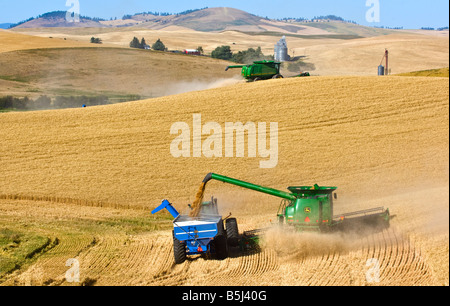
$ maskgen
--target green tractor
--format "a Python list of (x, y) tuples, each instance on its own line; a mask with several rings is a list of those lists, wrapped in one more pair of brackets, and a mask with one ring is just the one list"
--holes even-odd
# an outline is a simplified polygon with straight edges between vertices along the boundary
[(229, 66), (224, 70), (227, 71), (230, 69), (238, 68), (242, 68), (241, 74), (246, 80), (251, 81), (257, 81), (262, 80), (283, 78), (284, 77), (280, 74), (280, 70), (281, 62), (269, 61), (263, 60), (265, 61), (256, 61), (252, 64), (248, 65), (239, 65)]

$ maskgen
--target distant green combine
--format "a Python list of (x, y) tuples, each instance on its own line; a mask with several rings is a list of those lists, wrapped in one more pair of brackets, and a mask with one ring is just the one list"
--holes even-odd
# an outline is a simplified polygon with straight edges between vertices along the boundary
[[(256, 61), (252, 64), (246, 65), (237, 65), (229, 66), (224, 70), (227, 71), (230, 69), (238, 68), (242, 68), (241, 74), (243, 78), (249, 81), (255, 81), (271, 79), (277, 79), (284, 78), (280, 72), (281, 62), (269, 61), (263, 60), (265, 61)], [(294, 77), (301, 77), (310, 76), (309, 72), (305, 72)]]
[(281, 63), (273, 61), (263, 61), (256, 61), (252, 64), (248, 65), (240, 65), (228, 66), (225, 71), (231, 68), (242, 68), (241, 75), (246, 79), (252, 81), (264, 80), (269, 79), (284, 78), (280, 73), (280, 67)]

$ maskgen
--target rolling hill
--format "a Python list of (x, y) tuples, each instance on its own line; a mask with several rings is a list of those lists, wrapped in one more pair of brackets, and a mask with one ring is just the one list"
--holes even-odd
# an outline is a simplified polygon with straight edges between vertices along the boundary
[(29, 18), (31, 19), (20, 23), (13, 28), (18, 29), (65, 27), (72, 28), (111, 28), (136, 27), (146, 29), (158, 30), (167, 29), (189, 29), (204, 32), (218, 32), (230, 30), (253, 33), (269, 32), (276, 33), (283, 33), (301, 35), (328, 35), (340, 37), (338, 35), (350, 35), (355, 37), (381, 35), (393, 32), (389, 30), (377, 29), (358, 25), (340, 21), (320, 20), (316, 22), (291, 22), (272, 20), (254, 15), (241, 10), (227, 7), (215, 7), (188, 11), (183, 13), (175, 14), (160, 15), (149, 13), (143, 13), (125, 16), (119, 20), (105, 20), (80, 16), (80, 22), (67, 22), (65, 16), (66, 12), (58, 11), (44, 14), (36, 18)]
[(27, 20), (11, 26), (15, 28), (29, 28), (52, 27), (101, 27), (102, 25), (99, 20), (88, 17), (82, 16), (78, 16), (79, 20), (76, 22), (69, 22), (66, 17), (67, 11), (55, 11), (53, 12), (46, 13), (36, 17), (37, 18), (32, 17)]

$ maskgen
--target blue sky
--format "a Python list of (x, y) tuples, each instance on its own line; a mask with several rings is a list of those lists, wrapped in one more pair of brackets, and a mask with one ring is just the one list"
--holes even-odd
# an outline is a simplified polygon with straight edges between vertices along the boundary
[[(314, 16), (334, 14), (363, 25), (412, 28), (431, 27), (444, 27), (449, 25), (449, 0), (311, 0), (307, 1), (301, 0), (191, 0), (154, 1), (136, 0), (68, 0), (79, 2), (81, 15), (92, 17), (99, 17), (107, 19), (114, 17), (120, 18), (125, 14), (133, 14), (138, 12), (153, 11), (175, 13), (191, 9), (207, 7), (220, 7), (225, 6), (240, 9), (260, 16), (272, 18), (295, 17), (313, 18)], [(66, 0), (0, 0), (0, 23), (15, 23), (50, 11), (59, 10), (66, 11), (70, 6), (66, 6)], [(379, 22), (367, 22), (366, 14), (370, 7), (366, 6), (366, 1), (379, 1)]]

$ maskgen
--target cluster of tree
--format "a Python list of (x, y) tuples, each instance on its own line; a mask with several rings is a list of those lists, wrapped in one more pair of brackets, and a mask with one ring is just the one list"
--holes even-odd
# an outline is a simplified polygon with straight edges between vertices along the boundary
[(440, 31), (447, 30), (450, 28), (448, 27), (444, 27), (436, 28), (436, 29), (432, 27), (423, 27), (420, 29), (424, 30), (428, 30), (433, 31), (435, 30)]
[[(145, 40), (145, 38), (142, 38), (140, 42), (137, 37), (134, 37), (132, 41), (130, 43), (130, 47), (133, 48), (145, 49), (148, 45)], [(154, 50), (161, 51), (166, 51), (166, 47), (163, 42), (159, 39), (150, 47)]]
[(233, 54), (231, 60), (234, 62), (244, 64), (250, 64), (254, 62), (254, 61), (267, 60), (273, 60), (274, 56), (273, 55), (267, 56), (262, 53), (261, 48), (262, 47), (258, 47), (256, 50), (252, 48), (247, 49), (249, 50), (243, 51), (237, 51), (239, 52)]
[(316, 16), (310, 21), (314, 22), (327, 20), (325, 21), (337, 21), (344, 22), (348, 23), (357, 24), (355, 21), (351, 20), (346, 20), (341, 17), (334, 15), (328, 15), (324, 16)]
[(265, 56), (262, 52), (260, 46), (256, 49), (250, 48), (245, 51), (239, 51), (236, 53), (232, 53), (230, 46), (219, 46), (211, 53), (211, 57), (214, 58), (232, 61), (237, 63), (244, 64), (249, 64), (255, 61), (264, 60), (273, 60), (273, 56)]
[(197, 9), (192, 9), (188, 10), (178, 13), (175, 14), (166, 12), (152, 12), (152, 11), (137, 13), (133, 15), (127, 14), (122, 17), (123, 20), (131, 19), (135, 16), (139, 15), (143, 15), (162, 16), (170, 16), (174, 15), (179, 16), (189, 14), (198, 11), (203, 10), (209, 8), (207, 7), (203, 7), (205, 8)]
[(134, 16), (143, 15), (161, 16), (168, 16), (172, 15), (171, 13), (163, 12), (154, 12), (148, 11), (150, 12), (145, 12), (137, 13), (133, 15), (129, 14), (127, 14), (122, 17), (122, 20), (133, 19)]
[[(294, 18), (287, 18), (277, 19), (275, 20), (282, 21), (290, 21), (301, 22), (308, 21), (308, 19), (301, 17), (298, 18), (298, 17)], [(268, 19), (267, 16), (266, 19)]]
[[(289, 21), (300, 22), (314, 22), (326, 20), (330, 21), (338, 21), (356, 24), (356, 22), (351, 20), (346, 20), (341, 17), (334, 15), (328, 15), (324, 16), (315, 16), (314, 18), (310, 19), (305, 18), (301, 17), (294, 17), (277, 19), (275, 20), (281, 21), (285, 21), (285, 22)], [(268, 19), (267, 16), (266, 19)]]
[(316, 16), (311, 20), (325, 20), (342, 21), (346, 21), (343, 18), (335, 15), (328, 15), (324, 16)]
[(180, 15), (184, 15), (189, 14), (194, 12), (204, 10), (209, 8), (207, 7), (203, 7), (205, 8), (197, 9), (193, 9), (184, 11), (176, 14), (177, 16)]
[(231, 60), (233, 54), (231, 50), (230, 46), (224, 46), (226, 45), (218, 47), (216, 49), (212, 51), (211, 56), (213, 58), (221, 59), (226, 60)]
[(46, 96), (42, 96), (34, 100), (27, 97), (22, 98), (18, 98), (10, 96), (0, 97), (0, 110), (14, 109), (17, 110), (36, 110), (53, 109), (72, 108), (76, 108), (84, 106), (90, 106), (112, 104), (107, 96), (94, 96), (90, 97), (84, 96), (58, 96), (53, 99)]
[(101, 38), (99, 38), (91, 37), (91, 38), (90, 42), (93, 43), (98, 44), (102, 44), (102, 42)]
[(395, 27), (379, 26), (373, 26), (374, 28), (383, 29), (388, 29), (401, 30), (404, 28), (402, 27)]
[(420, 29), (424, 30), (428, 30), (433, 31), (435, 30), (440, 31), (447, 30), (450, 28), (448, 27), (441, 27), (436, 29), (432, 27), (423, 27)]
[(160, 39), (159, 39), (152, 45), (152, 49), (154, 50), (161, 51), (165, 51), (167, 50), (166, 47)]
[(134, 37), (132, 41), (130, 43), (130, 47), (132, 48), (145, 49), (145, 47), (147, 44), (144, 38), (142, 38), (140, 42), (137, 37)]

